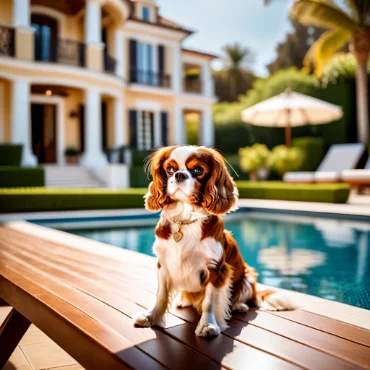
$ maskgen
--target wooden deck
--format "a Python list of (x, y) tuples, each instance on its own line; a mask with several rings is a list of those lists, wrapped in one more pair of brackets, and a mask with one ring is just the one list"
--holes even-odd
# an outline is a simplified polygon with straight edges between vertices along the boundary
[(154, 259), (116, 248), (103, 246), (98, 255), (93, 247), (89, 252), (89, 240), (79, 247), (71, 246), (61, 238), (58, 243), (45, 240), (42, 235), (33, 236), (5, 226), (0, 226), (0, 296), (45, 333), (49, 337), (87, 369), (129, 368), (146, 369), (238, 369), (251, 368), (275, 370), (284, 369), (349, 369), (370, 368), (370, 331), (322, 316), (301, 310), (291, 312), (273, 313), (262, 312), (252, 309), (246, 314), (234, 316), (230, 323), (230, 328), (217, 338), (210, 340), (196, 337), (194, 333), (198, 318), (192, 309), (174, 309), (169, 316), (167, 329), (135, 328), (130, 320), (133, 314), (151, 306), (154, 302), (156, 291), (156, 264)]

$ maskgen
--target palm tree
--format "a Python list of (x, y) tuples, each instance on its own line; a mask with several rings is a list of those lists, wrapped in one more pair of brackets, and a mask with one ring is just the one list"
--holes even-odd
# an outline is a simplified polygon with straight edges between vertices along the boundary
[(233, 44), (225, 45), (223, 49), (225, 56), (225, 68), (227, 76), (228, 83), (230, 87), (230, 95), (237, 97), (238, 93), (238, 86), (244, 79), (247, 68), (252, 62), (254, 58), (252, 53), (249, 48), (242, 47), (238, 42)]
[[(370, 0), (295, 0), (291, 8), (291, 17), (299, 21), (304, 24), (323, 28), (328, 30), (312, 45), (305, 58), (306, 66), (313, 62), (315, 66), (315, 72), (319, 77), (323, 70), (324, 64), (329, 61), (333, 54), (349, 43), (351, 52), (354, 54), (357, 64), (356, 79), (357, 91), (357, 123), (359, 140), (364, 143), (369, 142), (369, 117), (368, 94), (368, 85), (367, 64), (369, 59), (370, 47)], [(271, 0), (264, 0), (264, 4), (269, 4)]]

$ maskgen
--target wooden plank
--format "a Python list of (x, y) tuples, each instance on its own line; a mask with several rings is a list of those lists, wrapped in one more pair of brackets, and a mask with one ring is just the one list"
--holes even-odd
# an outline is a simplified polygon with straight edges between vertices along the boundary
[(28, 320), (17, 311), (13, 308), (9, 313), (5, 320), (2, 324), (0, 328), (0, 370), (4, 367), (20, 341), (27, 330), (31, 324)]
[[(275, 352), (273, 351), (269, 353), (273, 353), (276, 355), (285, 356), (284, 358), (289, 359), (287, 360), (292, 360), (292, 351), (287, 351), (287, 353), (284, 353), (284, 351), (282, 355), (280, 350)], [(195, 324), (197, 323), (198, 318), (189, 318), (189, 316), (184, 317), (179, 311), (175, 311), (177, 313), (173, 312), (178, 315), (184, 319)], [(91, 278), (96, 279), (102, 280), (105, 281), (103, 276), (98, 274), (98, 270), (93, 274), (95, 275), (90, 276)], [(82, 270), (80, 268), (80, 274), (84, 275), (89, 274), (89, 269), (86, 265)], [(123, 288), (123, 289), (126, 293), (123, 294), (127, 294), (127, 290), (126, 287), (118, 286), (120, 287), (115, 287), (119, 289)], [(248, 341), (244, 343), (247, 344), (254, 345), (252, 341)], [(147, 301), (146, 302), (142, 302), (140, 303), (147, 307), (148, 302)], [(328, 352), (331, 354), (340, 357), (342, 356), (338, 356), (338, 353)], [(317, 349), (321, 351), (322, 349), (318, 347), (314, 347)], [(335, 340), (335, 337), (331, 337), (330, 340)], [(262, 349), (266, 350), (266, 348), (262, 347), (257, 347)], [(323, 362), (332, 360), (329, 357), (328, 359)], [(135, 291), (131, 291), (131, 293), (135, 294), (136, 292)], [(56, 261), (53, 262), (60, 264), (60, 262)], [(297, 329), (301, 328), (298, 324)], [(262, 328), (265, 329), (269, 330), (268, 328), (264, 327)], [(324, 360), (324, 357), (321, 356), (322, 359)], [(133, 297), (129, 295), (131, 299)], [(317, 357), (320, 357), (319, 354)], [(270, 347), (270, 351), (272, 350)], [(309, 356), (306, 358), (310, 358)], [(279, 334), (280, 336), (280, 333), (276, 333)], [(273, 340), (274, 338), (270, 339)], [(295, 358), (294, 355), (293, 358)], [(302, 365), (301, 362), (300, 365)]]
[(0, 295), (30, 321), (37, 326), (83, 366), (90, 369), (116, 369), (137, 368), (149, 368), (164, 369), (161, 365), (149, 357), (118, 335), (69, 304), (51, 294), (44, 289), (5, 266), (1, 264), (0, 285)]
[(251, 310), (247, 314), (241, 315), (235, 315), (236, 318), (244, 322), (250, 323), (285, 337), (335, 356), (341, 358), (365, 368), (369, 368), (370, 349), (369, 347), (346, 340), (321, 331), (316, 330), (307, 326), (292, 322), (266, 312)]
[(365, 329), (360, 328), (340, 321), (331, 319), (323, 316), (302, 310), (294, 310), (296, 311), (277, 312), (273, 313), (278, 316), (289, 320), (324, 332), (341, 337), (354, 342), (370, 347), (370, 331)]
[[(234, 365), (230, 367), (236, 367), (239, 362), (239, 356), (242, 356), (244, 350), (244, 357), (249, 355), (250, 364), (253, 364), (256, 360), (258, 364), (261, 357), (266, 356), (266, 363), (270, 364), (272, 362), (276, 364), (277, 368), (280, 368), (285, 366), (288, 368), (294, 368), (294, 366), (282, 360), (256, 349), (245, 345), (239, 342), (238, 347), (238, 352), (233, 353), (228, 355), (228, 360), (226, 364), (222, 361), (221, 364), (228, 367), (232, 364)], [(190, 327), (184, 332), (191, 332), (193, 339), (196, 339), (197, 341), (192, 343), (186, 342), (186, 345), (193, 349), (202, 353), (208, 357), (213, 358), (209, 356), (213, 353), (208, 351), (209, 352), (204, 353), (204, 347), (198, 345), (198, 340), (194, 333), (195, 325), (185, 324), (178, 326), (183, 326)], [(23, 257), (25, 261), (29, 261), (32, 265), (36, 265), (41, 268), (42, 263), (37, 261), (33, 260), (31, 255), (24, 255)], [(139, 300), (142, 305), (143, 305), (142, 299), (143, 293), (136, 289), (134, 293), (138, 296), (133, 300)], [(170, 333), (173, 337), (185, 343), (182, 332), (180, 332), (180, 336), (175, 335), (172, 333)], [(55, 276), (60, 276), (60, 268), (53, 266)], [(233, 342), (233, 339), (226, 337), (225, 341), (229, 341)], [(74, 279), (74, 284), (76, 284), (77, 279)], [(99, 282), (102, 280), (101, 279), (95, 280)], [(153, 293), (152, 295), (154, 299), (155, 298)], [(141, 329), (135, 329), (140, 331)], [(18, 252), (12, 252), (15, 253), (20, 253)]]
[[(58, 297), (71, 304), (97, 321), (103, 324), (155, 359), (160, 362), (165, 366), (171, 368), (188, 369), (190, 359), (192, 362), (191, 366), (197, 369), (219, 369), (220, 366), (203, 356), (182, 345), (178, 342), (157, 329), (146, 328), (138, 329), (134, 327), (129, 316), (96, 299), (57, 280), (52, 276), (32, 268), (26, 264), (21, 264), (4, 252), (0, 252), (4, 258), (7, 265), (10, 268), (29, 279)], [(137, 307), (135, 313), (141, 308)], [(160, 350), (163, 346), (166, 350)], [(181, 357), (182, 363), (178, 362)]]

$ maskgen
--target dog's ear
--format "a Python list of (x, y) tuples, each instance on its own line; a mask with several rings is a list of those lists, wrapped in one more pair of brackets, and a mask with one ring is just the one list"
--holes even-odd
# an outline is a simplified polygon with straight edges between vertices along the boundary
[(150, 172), (153, 179), (149, 186), (147, 194), (144, 196), (145, 200), (145, 206), (147, 210), (154, 211), (158, 211), (162, 209), (167, 205), (173, 202), (173, 201), (167, 193), (167, 176), (163, 168), (163, 164), (169, 157), (174, 147), (165, 147), (157, 150), (151, 157), (149, 161), (148, 167), (150, 168)]
[(238, 191), (236, 186), (226, 167), (224, 159), (222, 155), (213, 149), (209, 149), (212, 159), (212, 170), (211, 175), (205, 186), (202, 205), (205, 210), (212, 214), (218, 215), (226, 213), (237, 209), (238, 195)]

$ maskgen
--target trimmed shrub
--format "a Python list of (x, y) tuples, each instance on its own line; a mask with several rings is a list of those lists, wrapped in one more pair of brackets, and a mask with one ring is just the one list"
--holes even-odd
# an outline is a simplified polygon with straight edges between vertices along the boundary
[(148, 179), (148, 177), (144, 170), (143, 165), (139, 165), (141, 166), (131, 166), (130, 169), (130, 186), (134, 188), (147, 188), (151, 180), (151, 178)]
[(238, 154), (226, 154), (224, 155), (226, 162), (227, 160), (226, 165), (231, 176), (236, 180), (249, 180), (249, 175), (241, 170), (240, 158)]
[(150, 151), (146, 151), (132, 150), (132, 165), (135, 166), (141, 166), (143, 169), (145, 159), (153, 153)]
[(144, 205), (143, 197), (147, 189), (128, 189), (122, 190), (100, 189), (55, 189), (33, 188), (27, 189), (0, 189), (0, 213), (20, 212), (43, 211), (74, 210), (113, 209), (136, 208), (142, 208)]
[(322, 138), (314, 137), (303, 137), (301, 138), (297, 138), (292, 141), (292, 147), (300, 148), (304, 154), (304, 159), (302, 165), (300, 169), (302, 171), (315, 171), (321, 162), (324, 157), (325, 153), (325, 147), (324, 142)]
[(333, 184), (289, 184), (277, 181), (259, 182), (237, 181), (237, 186), (239, 190), (240, 198), (259, 199), (284, 200), (293, 201), (315, 202), (338, 203), (346, 203), (348, 199), (350, 191), (350, 185), (341, 183)]
[(45, 185), (44, 172), (44, 168), (40, 167), (32, 168), (12, 167), (4, 166), (0, 168), (0, 188), (19, 187), (28, 187), (43, 186)]
[(0, 166), (20, 166), (22, 157), (23, 145), (13, 144), (0, 144)]

